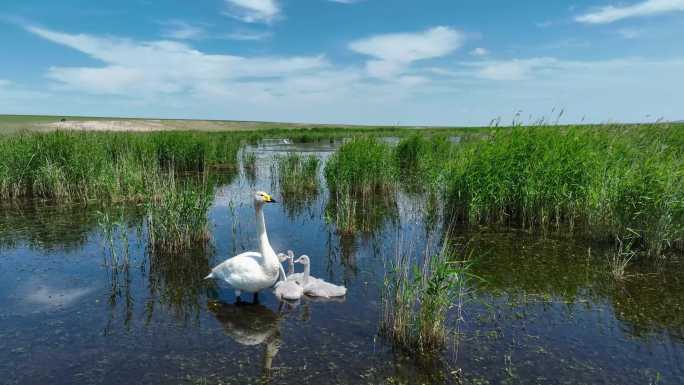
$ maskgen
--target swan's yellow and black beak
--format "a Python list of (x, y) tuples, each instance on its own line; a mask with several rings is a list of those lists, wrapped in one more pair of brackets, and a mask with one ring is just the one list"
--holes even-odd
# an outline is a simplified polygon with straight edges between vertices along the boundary
[(264, 201), (268, 203), (277, 203), (277, 202), (272, 196), (268, 194), (264, 194)]

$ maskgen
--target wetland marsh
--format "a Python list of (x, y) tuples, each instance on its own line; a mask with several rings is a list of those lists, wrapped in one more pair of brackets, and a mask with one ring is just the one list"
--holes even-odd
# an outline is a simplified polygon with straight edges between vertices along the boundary
[[(0, 331), (0, 376), (6, 384), (117, 384), (123, 382), (154, 384), (417, 384), (421, 383), (684, 384), (684, 279), (682, 253), (684, 142), (680, 126), (558, 127), (479, 129), (469, 136), (457, 131), (381, 131), (371, 137), (354, 132), (315, 130), (263, 133), (53, 133), (0, 137)], [(333, 302), (306, 298), (297, 304), (280, 304), (271, 293), (263, 293), (260, 304), (235, 306), (233, 292), (202, 279), (212, 266), (257, 244), (251, 198), (254, 190), (270, 191), (281, 203), (264, 209), (272, 247), (312, 256), (311, 274), (348, 287), (347, 297)], [(447, 341), (429, 354), (420, 354), (383, 332), (383, 307), (395, 262), (404, 257), (420, 266), (425, 256), (439, 255), (445, 239), (455, 249), (452, 260), (468, 260), (465, 283), (434, 307), (446, 309), (439, 323)], [(610, 260), (627, 252), (616, 248), (616, 238), (635, 251), (619, 280), (611, 273)], [(415, 267), (409, 267), (405, 276), (412, 280)]]

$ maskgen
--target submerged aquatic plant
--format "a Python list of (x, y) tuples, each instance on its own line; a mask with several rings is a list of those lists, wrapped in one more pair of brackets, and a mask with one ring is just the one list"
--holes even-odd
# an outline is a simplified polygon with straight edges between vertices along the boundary
[(449, 312), (456, 307), (458, 323), (461, 318), (461, 311), (469, 279), (473, 276), (470, 272), (472, 259), (455, 260), (455, 254), (448, 248), (448, 239), (437, 254), (427, 253), (419, 264), (408, 252), (398, 247), (393, 261), (386, 273), (381, 298), (382, 313), (380, 331), (396, 345), (409, 351), (425, 354), (437, 352), (445, 346), (450, 334), (449, 328), (446, 322)]

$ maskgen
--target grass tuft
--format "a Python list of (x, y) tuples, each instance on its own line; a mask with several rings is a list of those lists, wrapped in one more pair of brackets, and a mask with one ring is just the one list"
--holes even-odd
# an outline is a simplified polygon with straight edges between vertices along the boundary
[(171, 173), (169, 180), (156, 186), (156, 194), (150, 197), (146, 206), (148, 234), (148, 243), (153, 253), (169, 254), (191, 249), (206, 244), (210, 237), (207, 214), (213, 200), (213, 190), (207, 181), (177, 183)]
[(371, 232), (380, 228), (388, 217), (393, 217), (396, 212), (395, 164), (390, 146), (372, 137), (357, 137), (341, 146), (338, 150), (328, 161), (325, 167), (325, 176), (330, 192), (330, 199), (326, 212), (327, 222), (334, 223), (339, 232), (349, 234), (356, 231)]
[(471, 260), (455, 261), (455, 255), (449, 249), (446, 241), (439, 253), (426, 255), (421, 264), (412, 258), (406, 250), (397, 249), (394, 261), (386, 273), (381, 299), (382, 313), (380, 331), (396, 345), (408, 351), (423, 354), (435, 353), (444, 348), (450, 334), (447, 322), (447, 316), (452, 308), (457, 307), (458, 323), (460, 319), (460, 315), (468, 280), (472, 275), (469, 271), (472, 264)]

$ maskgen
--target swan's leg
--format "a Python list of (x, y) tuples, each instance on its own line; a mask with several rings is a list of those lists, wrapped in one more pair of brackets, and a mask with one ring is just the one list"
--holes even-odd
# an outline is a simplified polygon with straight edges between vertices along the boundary
[(241, 290), (237, 289), (235, 291), (236, 303), (240, 303), (241, 301)]

